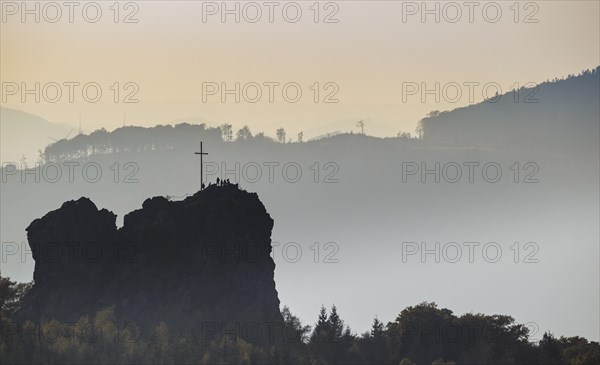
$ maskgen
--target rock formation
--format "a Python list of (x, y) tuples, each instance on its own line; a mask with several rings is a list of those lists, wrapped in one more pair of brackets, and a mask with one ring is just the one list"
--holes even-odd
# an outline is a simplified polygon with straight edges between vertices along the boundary
[(77, 321), (82, 315), (92, 315), (99, 310), (112, 306), (123, 321), (132, 321), (142, 326), (152, 326), (161, 321), (173, 328), (217, 328), (251, 325), (262, 327), (282, 324), (274, 278), (275, 265), (271, 255), (271, 234), (273, 222), (257, 195), (238, 189), (237, 185), (217, 186), (213, 185), (181, 201), (171, 201), (162, 197), (147, 199), (141, 208), (126, 215), (123, 227), (117, 229), (114, 214), (104, 209), (100, 210), (87, 198), (66, 202), (61, 207), (32, 222), (27, 229), (29, 242), (35, 262), (34, 285), (18, 317), (39, 320)]

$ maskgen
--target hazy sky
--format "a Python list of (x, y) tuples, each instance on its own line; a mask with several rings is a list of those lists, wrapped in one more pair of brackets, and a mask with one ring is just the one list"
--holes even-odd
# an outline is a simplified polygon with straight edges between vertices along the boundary
[[(413, 132), (418, 120), (433, 110), (449, 110), (484, 100), (484, 85), (488, 85), (488, 96), (509, 91), (511, 87), (529, 85), (600, 65), (600, 1), (566, 1), (426, 2), (429, 13), (423, 18), (422, 1), (349, 1), (243, 2), (227, 1), (228, 10), (239, 8), (239, 24), (232, 13), (223, 18), (222, 1), (122, 1), (116, 8), (113, 0), (92, 3), (76, 2), (71, 23), (69, 9), (62, 1), (52, 3), (28, 1), (26, 7), (34, 12), (23, 14), (22, 1), (0, 1), (0, 105), (33, 113), (52, 121), (77, 125), (80, 113), (86, 133), (102, 127), (110, 130), (122, 126), (125, 113), (127, 124), (147, 126), (191, 118), (216, 124), (228, 122), (238, 128), (247, 123), (254, 132), (263, 131), (274, 137), (276, 129), (283, 125), (293, 139), (302, 130), (306, 139), (330, 131), (355, 129), (356, 120), (365, 119), (367, 134), (392, 135), (401, 130)], [(567, 322), (572, 318), (540, 310), (532, 300), (527, 309), (508, 297), (500, 300), (481, 295), (485, 305), (471, 302), (453, 307), (459, 312), (475, 309), (514, 313), (523, 320), (525, 311)], [(300, 291), (295, 277), (278, 274), (282, 303), (295, 305), (305, 321), (319, 309), (298, 301), (315, 299)], [(347, 293), (333, 292), (327, 285), (317, 286), (307, 280), (306, 290), (322, 290), (315, 295), (328, 300), (325, 294), (356, 305), (354, 288), (347, 285)], [(366, 331), (374, 309), (348, 310), (349, 323)], [(416, 294), (399, 291), (380, 318), (391, 319), (400, 303), (413, 304)], [(594, 307), (595, 296), (576, 314), (591, 323), (580, 331), (598, 340), (596, 314), (589, 320), (587, 306)], [(569, 231), (557, 220), (548, 224), (566, 235), (576, 231), (592, 242), (596, 231), (577, 230), (582, 224), (575, 215)], [(567, 284), (575, 293), (550, 309), (574, 311), (568, 303), (589, 294), (586, 286)], [(452, 286), (445, 284), (445, 288), (433, 290), (440, 302), (460, 303)], [(573, 335), (580, 333), (567, 326), (535, 317), (531, 319)], [(424, 95), (412, 88), (402, 93), (407, 85), (433, 90), (439, 82), (439, 103), (432, 93)], [(231, 90), (240, 82), (240, 101), (236, 103), (233, 94), (222, 95), (222, 85)], [(372, 239), (374, 224), (364, 231), (364, 240)], [(275, 227), (285, 233), (285, 215)], [(296, 220), (288, 220), (290, 227), (305, 230)], [(249, 102), (256, 98), (257, 84), (263, 94), (257, 103)], [(279, 212), (294, 214), (283, 202)], [(583, 245), (588, 242), (575, 235), (570, 239)], [(379, 288), (367, 282), (362, 286), (374, 292)], [(298, 86), (302, 93), (299, 102), (293, 102)], [(512, 301), (513, 307), (503, 307), (503, 300)], [(395, 269), (390, 265), (381, 265), (382, 271)], [(95, 103), (97, 87), (103, 93)], [(597, 210), (582, 215), (593, 218)], [(389, 225), (396, 232), (396, 221)], [(577, 263), (578, 270), (588, 267)], [(415, 284), (416, 292), (424, 288)]]
[[(484, 83), (497, 83), (505, 93), (515, 83), (539, 82), (599, 65), (599, 1), (551, 1), (521, 2), (516, 8), (513, 1), (477, 2), (471, 7), (462, 2), (427, 2), (428, 9), (439, 8), (437, 24), (435, 11), (422, 21), (421, 2), (379, 1), (354, 1), (320, 2), (316, 8), (313, 1), (281, 2), (227, 2), (229, 10), (239, 6), (240, 23), (235, 23), (235, 14), (227, 15), (223, 24), (221, 2), (179, 1), (153, 1), (121, 2), (117, 16), (113, 1), (100, 1), (83, 9), (85, 2), (73, 9), (73, 23), (69, 19), (69, 8), (58, 2), (62, 14), (58, 18), (57, 7), (28, 1), (29, 10), (39, 6), (39, 23), (34, 12), (23, 17), (21, 2), (2, 1), (1, 52), (2, 105), (34, 113), (53, 121), (75, 124), (81, 112), (85, 131), (103, 127), (111, 130), (121, 125), (126, 112), (128, 123), (148, 126), (196, 116), (216, 122), (232, 122), (236, 127), (248, 123), (253, 130), (264, 130), (272, 136), (277, 127), (285, 126), (291, 136), (302, 130), (308, 137), (330, 130), (355, 128), (352, 119), (367, 118), (367, 133), (382, 135), (414, 130), (417, 120), (433, 109), (445, 110), (469, 104), (469, 89), (464, 83), (475, 82), (473, 102), (482, 101)], [(223, 104), (220, 91), (203, 99), (203, 84), (209, 81), (233, 89), (236, 82), (240, 82), (240, 103), (235, 103), (233, 94)], [(432, 93), (423, 103), (419, 94), (403, 96), (403, 85), (408, 81), (433, 89), (440, 82), (440, 103)], [(83, 100), (82, 86), (95, 82), (103, 92), (97, 103)], [(32, 90), (40, 82), (40, 102), (35, 102), (33, 94), (22, 101), (22, 83)], [(298, 85), (303, 93), (300, 102), (292, 103), (283, 98), (282, 87), (290, 82), (286, 97), (293, 99)], [(462, 95), (454, 104), (444, 101), (455, 98), (456, 89), (448, 86), (444, 95), (442, 88), (452, 82), (460, 84)], [(262, 98), (256, 103), (247, 102), (256, 96), (256, 83), (261, 86)], [(74, 103), (69, 102), (69, 88), (64, 83), (74, 82)], [(280, 83), (274, 87), (273, 102), (269, 102), (269, 87), (263, 83)], [(62, 96), (58, 102), (52, 103), (57, 90), (53, 83), (59, 83)], [(135, 91), (136, 103), (122, 103), (126, 96)], [(96, 84), (89, 84), (87, 97), (94, 99)], [(338, 103), (322, 103), (331, 92)], [(114, 83), (119, 83), (118, 104), (114, 100)], [(257, 16), (257, 7), (262, 13), (257, 22), (251, 23)], [(315, 89), (319, 90), (318, 103), (314, 103)], [(96, 17), (97, 7), (103, 12)], [(303, 13), (296, 17), (298, 7)]]

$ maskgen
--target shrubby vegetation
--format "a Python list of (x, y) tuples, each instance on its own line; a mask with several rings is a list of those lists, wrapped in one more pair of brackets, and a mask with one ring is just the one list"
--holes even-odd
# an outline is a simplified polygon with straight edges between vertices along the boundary
[(36, 323), (29, 321), (17, 321), (12, 317), (29, 285), (15, 283), (6, 278), (0, 278), (1, 333), (0, 356), (2, 363), (71, 364), (108, 364), (131, 363), (166, 364), (258, 364), (262, 363), (287, 364), (389, 364), (412, 365), (427, 364), (438, 365), (481, 364), (545, 364), (590, 365), (600, 363), (600, 345), (580, 337), (558, 338), (547, 332), (538, 343), (530, 342), (528, 327), (514, 322), (513, 317), (502, 315), (465, 314), (457, 317), (448, 309), (440, 308), (434, 303), (423, 303), (403, 309), (395, 320), (385, 325), (378, 318), (374, 319), (371, 330), (361, 335), (354, 334), (341, 318), (336, 307), (332, 306), (329, 312), (322, 306), (314, 328), (305, 325), (284, 306), (282, 313), (285, 323), (285, 335), (268, 345), (259, 345), (230, 334), (211, 341), (203, 341), (201, 337), (168, 327), (162, 322), (156, 323), (150, 331), (143, 332), (136, 324), (120, 322), (113, 307), (100, 311), (93, 316), (84, 316), (75, 323), (61, 323), (52, 320)]

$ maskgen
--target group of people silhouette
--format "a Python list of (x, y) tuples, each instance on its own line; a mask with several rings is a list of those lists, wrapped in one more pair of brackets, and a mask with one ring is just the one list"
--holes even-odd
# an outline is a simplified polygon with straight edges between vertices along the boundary
[[(233, 186), (237, 186), (237, 184), (232, 184), (229, 179), (221, 179), (217, 177), (215, 186), (221, 186), (223, 187), (232, 185)], [(201, 185), (201, 186), (203, 190), (206, 186), (203, 182)], [(212, 186), (212, 182), (210, 182), (209, 181), (208, 186)]]
[[(219, 186), (227, 186), (231, 184), (229, 179), (221, 179), (217, 177), (216, 181), (216, 185)], [(209, 181), (209, 185), (211, 184)]]

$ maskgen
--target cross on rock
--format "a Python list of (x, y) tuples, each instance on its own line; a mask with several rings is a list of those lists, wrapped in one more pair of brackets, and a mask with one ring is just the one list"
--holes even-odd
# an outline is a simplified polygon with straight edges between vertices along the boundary
[(198, 152), (193, 153), (199, 155), (200, 155), (200, 186), (202, 191), (206, 185), (203, 182), (203, 157), (204, 155), (208, 155), (208, 153), (204, 152), (203, 151), (203, 144), (201, 140), (200, 145), (200, 151)]

